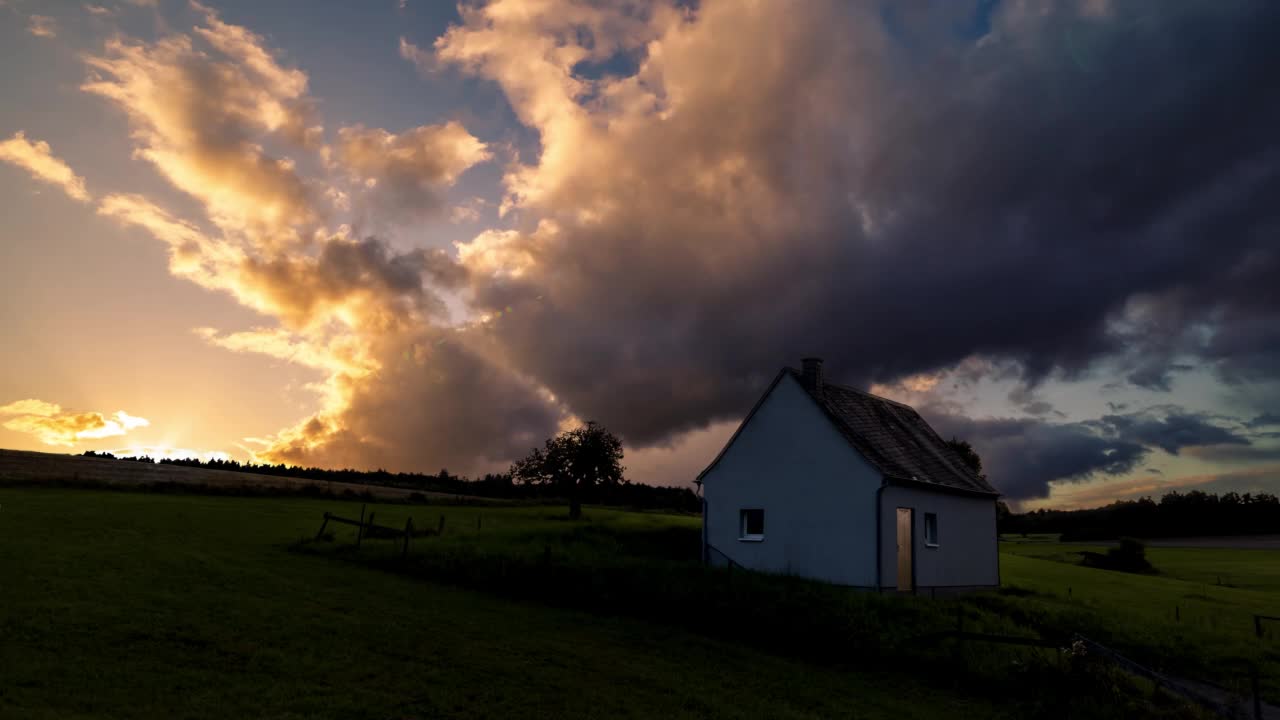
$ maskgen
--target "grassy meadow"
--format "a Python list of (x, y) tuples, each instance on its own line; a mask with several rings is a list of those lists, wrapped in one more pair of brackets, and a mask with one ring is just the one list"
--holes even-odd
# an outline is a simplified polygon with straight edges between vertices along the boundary
[[(1255, 549), (1178, 547), (1148, 547), (1145, 554), (1162, 576), (1192, 582), (1280, 594), (1280, 558), (1275, 550)], [(1049, 560), (1079, 565), (1079, 553), (1083, 551), (1105, 552), (1105, 546), (1079, 543), (1058, 543), (1055, 536), (1041, 535), (1024, 540), (1015, 536), (1005, 538), (1001, 545), (1001, 552), (1025, 557)]]
[[(1263, 664), (1266, 697), (1279, 700), (1280, 629), (1260, 642), (1253, 638), (1251, 614), (1280, 608), (1265, 557), (1240, 563), (1236, 588), (1203, 583), (1214, 556), (1185, 556), (1174, 574), (1138, 576), (1073, 566), (1053, 542), (1002, 544), (1002, 591), (938, 600), (881, 596), (792, 579), (702, 569), (698, 561), (699, 518), (588, 507), (584, 522), (569, 522), (562, 507), (369, 504), (378, 525), (444, 528), (442, 536), (413, 538), (407, 560), (393, 540), (367, 539), (356, 549), (354, 527), (330, 524), (325, 540), (314, 540), (324, 511), (357, 518), (360, 503), (304, 498), (240, 498), (36, 488), (0, 488), (0, 717), (270, 717), (274, 718), (585, 717), (1196, 717), (1196, 711), (1093, 664), (1047, 650), (932, 642), (926, 635), (962, 624), (965, 630), (1067, 641), (1074, 630), (1165, 670), (1230, 684), (1244, 661)], [(1162, 549), (1149, 552), (1157, 568), (1162, 568)]]
[[(292, 498), (235, 498), (73, 490), (0, 489), (0, 718), (100, 718), (773, 717), (929, 718), (950, 712), (972, 717), (1001, 716), (993, 702), (919, 682), (906, 673), (852, 673), (761, 652), (664, 625), (516, 602), (290, 550), (293, 542), (316, 534), (323, 511), (359, 514), (359, 504)], [(444, 542), (462, 542), (468, 532), (483, 538), (520, 538), (552, 523), (549, 508), (486, 509), (389, 505), (370, 508), (386, 521), (448, 517)], [(688, 525), (689, 518), (617, 513), (618, 526)], [(388, 541), (368, 541), (372, 555)], [(591, 509), (597, 519), (615, 514)]]
[(1043, 622), (1074, 625), (1083, 634), (1125, 649), (1137, 660), (1225, 685), (1242, 684), (1249, 663), (1259, 666), (1264, 695), (1272, 704), (1280, 700), (1280, 622), (1264, 622), (1264, 638), (1255, 636), (1254, 614), (1280, 616), (1280, 552), (1269, 550), (1212, 548), (1146, 548), (1146, 556), (1157, 571), (1155, 575), (1140, 575), (1088, 568), (1079, 565), (1080, 551), (1104, 552), (1106, 547), (1059, 542), (1046, 536), (1026, 541), (1008, 540), (1001, 543), (1002, 580), (1006, 586), (1032, 592), (1020, 600), (1022, 611), (1041, 615)]

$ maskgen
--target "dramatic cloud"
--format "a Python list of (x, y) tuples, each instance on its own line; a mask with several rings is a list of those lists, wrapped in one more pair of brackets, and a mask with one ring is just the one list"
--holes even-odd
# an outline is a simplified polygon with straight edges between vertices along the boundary
[[(258, 35), (220, 20), (213, 10), (194, 4), (205, 22), (189, 35), (169, 35), (151, 43), (112, 39), (102, 55), (87, 59), (94, 76), (82, 88), (114, 102), (129, 118), (137, 153), (175, 186), (201, 203), (214, 230), (173, 215), (143, 196), (112, 193), (102, 200), (98, 213), (145, 230), (169, 246), (171, 272), (226, 294), (277, 321), (278, 325), (237, 332), (201, 327), (196, 332), (212, 345), (231, 351), (264, 354), (322, 372), (324, 379), (310, 386), (319, 393), (320, 410), (271, 438), (257, 438), (255, 455), (262, 460), (415, 470), (443, 463), (465, 471), (504, 463), (554, 431), (564, 412), (539, 384), (499, 358), (477, 327), (447, 328), (450, 313), (441, 293), (462, 291), (469, 271), (444, 250), (395, 250), (383, 239), (355, 236), (336, 214), (350, 210), (366, 224), (385, 225), (445, 213), (444, 191), (468, 168), (491, 157), (485, 145), (455, 121), (396, 132), (359, 126), (341, 128), (334, 144), (326, 144), (304, 72), (284, 66)], [(296, 159), (272, 153), (294, 152)]]
[(1186, 492), (1194, 490), (1216, 493), (1263, 493), (1280, 494), (1280, 463), (1247, 469), (1220, 473), (1208, 473), (1185, 475), (1173, 478), (1156, 477), (1159, 473), (1113, 481), (1103, 484), (1066, 487), (1055, 493), (1054, 508), (1066, 508), (1097, 507), (1119, 500), (1132, 500), (1144, 497), (1159, 497), (1165, 493), (1173, 491)]
[(43, 141), (30, 142), (23, 131), (18, 131), (11, 138), (0, 142), (0, 161), (8, 162), (26, 170), (34, 177), (49, 184), (57, 186), (74, 199), (86, 202), (91, 200), (83, 178), (79, 176), (62, 160), (53, 155), (49, 144)]
[(59, 414), (61, 410), (59, 405), (35, 399), (27, 399), (13, 402), (0, 408), (0, 415), (16, 415), (49, 417)]
[(417, 127), (399, 134), (358, 126), (341, 128), (333, 155), (336, 163), (348, 173), (354, 181), (365, 188), (370, 212), (384, 221), (405, 216), (412, 218), (437, 213), (443, 204), (442, 191), (455, 182), (460, 174), (474, 165), (491, 157), (484, 144), (474, 137), (457, 121), (442, 125)]
[[(461, 5), (459, 21), (427, 47), (399, 38), (399, 54), (425, 72), (456, 72), (497, 86), (536, 141), (479, 138), (458, 121), (393, 130), (353, 125), (325, 132), (307, 77), (252, 32), (195, 3), (201, 26), (146, 42), (117, 37), (91, 56), (85, 90), (108, 100), (128, 118), (136, 156), (201, 205), (205, 218), (180, 218), (140, 195), (109, 194), (97, 211), (150, 232), (170, 248), (170, 270), (275, 319), (254, 329), (199, 331), (214, 346), (290, 360), (323, 374), (320, 410), (260, 444), (263, 459), (414, 470), (443, 463), (464, 472), (508, 461), (571, 418), (593, 418), (622, 433), (630, 447), (691, 448), (744, 411), (779, 366), (808, 354), (824, 355), (837, 380), (861, 386), (897, 385), (926, 396), (943, 375), (1013, 379), (1012, 405), (1032, 418), (974, 420), (941, 406), (940, 428), (973, 441), (1011, 498), (1043, 497), (1049, 483), (1133, 472), (1152, 452), (1251, 446), (1243, 430), (1207, 415), (1165, 408), (1066, 423), (1042, 383), (1106, 371), (1130, 384), (1163, 392), (1193, 364), (1240, 385), (1280, 380), (1279, 210), (1280, 96), (1260, 90), (1280, 69), (1280, 5), (1232, 0), (1223, 3), (1062, 0), (934, 4), (927, 13), (872, 2), (580, 2), (573, 0), (496, 0)], [(428, 216), (475, 222), (475, 206), (449, 207), (448, 190), (465, 171), (511, 143), (496, 223), (445, 250), (415, 249), (399, 231)]]
[(1155, 449), (1175, 456), (1184, 450), (1198, 458), (1248, 455), (1263, 459), (1277, 459), (1276, 451), (1253, 447), (1249, 439), (1229, 428), (1216, 424), (1204, 414), (1191, 413), (1175, 406), (1162, 406), (1128, 414), (1107, 415), (1098, 420), (1068, 423), (1051, 423), (1038, 419), (975, 419), (953, 414), (944, 409), (924, 408), (925, 416), (945, 437), (959, 437), (972, 443), (983, 459), (985, 472), (1007, 498), (1018, 500), (1048, 497), (1051, 483), (1076, 482), (1107, 476), (1127, 475), (1139, 467)]
[(959, 416), (928, 413), (926, 417), (944, 437), (957, 437), (970, 441), (983, 459), (984, 471), (1005, 497), (1014, 500), (1047, 497), (1051, 481), (1081, 481), (1101, 476), (1119, 476), (1131, 472), (1145, 460), (1150, 451), (1142, 443), (1119, 437), (1105, 437), (1087, 425), (1079, 423), (1054, 424), (1032, 419), (1005, 419), (977, 420)]
[(1218, 445), (1250, 445), (1249, 439), (1227, 428), (1214, 424), (1203, 414), (1182, 412), (1178, 409), (1161, 408), (1167, 412), (1163, 417), (1151, 411), (1128, 415), (1105, 415), (1096, 423), (1107, 435), (1129, 439), (1147, 446), (1157, 447), (1174, 456), (1184, 447)]
[(299, 71), (281, 68), (263, 46), (261, 38), (246, 30), (220, 22), (212, 11), (196, 6), (206, 14), (207, 27), (197, 27), (194, 33), (221, 54), (219, 60), (198, 47), (192, 36), (174, 35), (149, 45), (116, 38), (108, 41), (104, 54), (87, 58), (94, 73), (82, 89), (112, 100), (129, 116), (138, 156), (152, 163), (171, 183), (204, 203), (212, 220), (224, 232), (252, 234), (257, 242), (286, 243), (315, 228), (319, 213), (313, 203), (315, 189), (300, 177), (291, 158), (272, 156), (262, 144), (268, 139), (296, 149), (313, 145), (320, 128), (311, 126), (312, 105), (305, 96), (307, 77)]
[(1252, 428), (1263, 427), (1280, 426), (1280, 414), (1276, 413), (1263, 413), (1248, 421), (1247, 425)]
[[(1071, 378), (1106, 358), (1152, 388), (1189, 352), (1236, 371), (1274, 336), (1261, 323), (1279, 327), (1274, 236), (1280, 213), (1264, 200), (1280, 189), (1280, 99), (1258, 90), (1280, 64), (1274, 48), (1280, 9), (1265, 3), (1169, 3), (1153, 14), (1147, 4), (1046, 2), (998, 3), (983, 38), (954, 31), (974, 8), (883, 15), (878, 3), (701, 3), (691, 8), (500, 0), (463, 10), (461, 23), (436, 41), (437, 60), (496, 82), (542, 143), (537, 158), (508, 171), (506, 209), (519, 211), (514, 228), (486, 231), (461, 258), (472, 273), (475, 308), (516, 311), (490, 326), (494, 348), (548, 388), (578, 416), (599, 419), (640, 445), (740, 413), (769, 374), (801, 354), (823, 354), (842, 380), (861, 385), (943, 368), (975, 355), (1013, 360), (1032, 384), (1053, 371)], [(1082, 429), (1069, 439), (1096, 447), (1096, 468), (1129, 468), (1139, 445), (1096, 437)], [(1095, 40), (1074, 55), (1061, 42), (1067, 32)], [(1052, 414), (1052, 407), (1032, 400), (1032, 412)]]
[(64, 411), (59, 405), (35, 399), (15, 401), (0, 408), (0, 417), (5, 417), (3, 428), (33, 436), (46, 445), (71, 447), (84, 440), (121, 436), (136, 428), (148, 426), (149, 420), (120, 411), (109, 417), (97, 412), (78, 412)]

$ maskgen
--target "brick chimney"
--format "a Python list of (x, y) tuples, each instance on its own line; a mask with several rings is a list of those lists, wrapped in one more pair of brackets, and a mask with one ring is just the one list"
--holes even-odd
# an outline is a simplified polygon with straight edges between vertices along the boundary
[(822, 395), (824, 387), (824, 383), (822, 367), (823, 363), (822, 358), (811, 357), (802, 359), (802, 370), (801, 377), (802, 383), (807, 390), (817, 395)]

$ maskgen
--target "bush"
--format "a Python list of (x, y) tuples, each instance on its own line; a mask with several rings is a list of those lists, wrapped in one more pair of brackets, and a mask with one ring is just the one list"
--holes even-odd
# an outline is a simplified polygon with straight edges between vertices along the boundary
[(1082, 564), (1086, 566), (1123, 572), (1136, 573), (1154, 573), (1155, 569), (1145, 557), (1145, 545), (1139, 540), (1129, 537), (1120, 538), (1119, 546), (1109, 549), (1105, 554), (1092, 552), (1082, 552)]

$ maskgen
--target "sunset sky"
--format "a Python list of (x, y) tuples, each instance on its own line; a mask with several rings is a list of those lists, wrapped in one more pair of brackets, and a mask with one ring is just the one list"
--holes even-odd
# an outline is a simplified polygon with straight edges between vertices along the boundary
[(591, 418), (622, 435), (632, 480), (685, 485), (709, 462), (780, 367), (818, 354), (831, 378), (914, 404), (941, 433), (973, 442), (994, 485), (1020, 508), (1081, 506), (1178, 489), (1280, 492), (1280, 92), (1280, 4), (1266, 0), (944, 0), (917, 3), (732, 0), (281, 1), (0, 0), (0, 334), (0, 447), (76, 453), (91, 449), (459, 474), (501, 469), (557, 430)]

